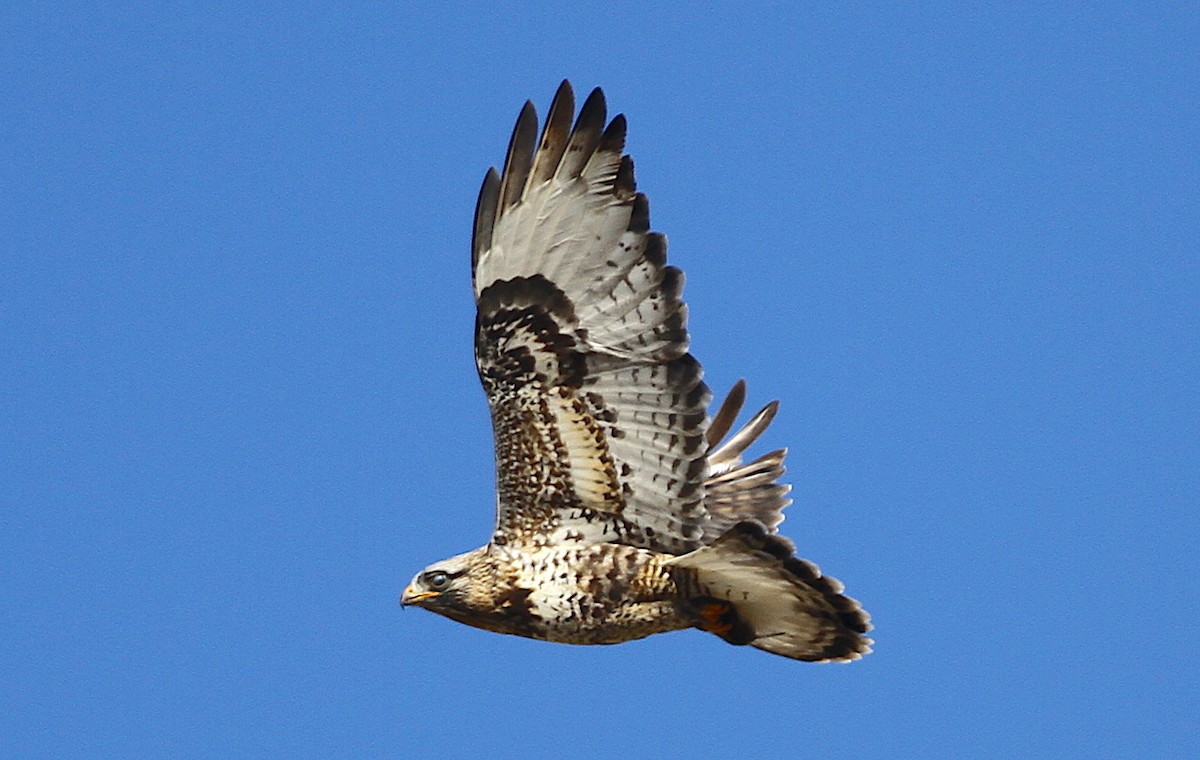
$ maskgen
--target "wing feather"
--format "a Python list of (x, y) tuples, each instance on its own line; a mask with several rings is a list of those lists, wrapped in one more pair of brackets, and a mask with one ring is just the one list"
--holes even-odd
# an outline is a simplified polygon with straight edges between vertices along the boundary
[(571, 132), (571, 120), (574, 115), (574, 94), (568, 82), (564, 81), (560, 84), (553, 101), (545, 124), (529, 182), (535, 186), (542, 184), (554, 176), (564, 155)]
[(489, 172), (480, 193), (473, 241), (477, 367), (489, 401), (496, 441), (498, 500), (496, 542), (614, 542), (679, 554), (693, 550), (742, 515), (774, 528), (788, 489), (774, 481), (782, 471), (782, 452), (774, 452), (743, 466), (741, 456), (775, 415), (771, 404), (721, 446), (745, 399), (744, 383), (736, 385), (710, 431), (706, 417), (710, 396), (700, 364), (688, 352), (687, 309), (682, 299), (684, 273), (666, 263), (666, 238), (650, 230), (648, 199), (636, 190), (632, 160), (625, 154), (626, 120), (619, 114), (607, 124), (603, 92), (593, 89), (571, 127), (574, 95), (566, 81), (557, 92), (539, 140), (535, 108), (527, 102), (517, 121), (501, 174)]
[[(598, 87), (592, 90), (581, 109), (571, 133), (563, 159), (555, 176), (561, 180), (577, 178), (594, 154), (605, 126), (607, 109), (603, 91)], [(603, 188), (597, 188), (598, 193)]]
[(728, 395), (707, 431), (708, 455), (708, 475), (705, 485), (705, 506), (709, 519), (705, 526), (705, 544), (710, 544), (739, 522), (752, 519), (774, 534), (783, 519), (783, 510), (791, 503), (787, 496), (791, 488), (779, 482), (785, 471), (783, 463), (786, 453), (785, 448), (770, 452), (744, 464), (741, 456), (761, 435), (773, 420), (778, 408), (777, 402), (772, 402), (759, 411), (744, 426), (722, 443), (721, 439), (730, 431), (745, 401), (745, 383), (739, 380)]
[(500, 203), (502, 208), (508, 208), (519, 202), (525, 190), (527, 180), (532, 170), (532, 160), (537, 131), (537, 116), (535, 107), (531, 101), (526, 101), (515, 125), (506, 156), (502, 177), (500, 192)]
[(486, 174), (478, 197), (473, 228), (472, 245), (472, 266), (473, 282), (478, 270), (481, 254), (491, 248), (496, 219), (499, 210), (500, 188), (500, 176), (493, 167)]
[(665, 238), (650, 232), (647, 198), (636, 192), (632, 160), (623, 154), (627, 121), (619, 115), (607, 123), (604, 96), (594, 89), (569, 128), (574, 98), (569, 84), (562, 83), (535, 149), (536, 114), (528, 103), (517, 120), (500, 180), (485, 180), (476, 214), (474, 280), (478, 308), (476, 339), (477, 366), (489, 400), (497, 444), (498, 513), (496, 537), (506, 541), (614, 541), (677, 552), (693, 549), (704, 534), (705, 418), (709, 395), (699, 363), (687, 353), (686, 309), (681, 300), (683, 273), (665, 265)]

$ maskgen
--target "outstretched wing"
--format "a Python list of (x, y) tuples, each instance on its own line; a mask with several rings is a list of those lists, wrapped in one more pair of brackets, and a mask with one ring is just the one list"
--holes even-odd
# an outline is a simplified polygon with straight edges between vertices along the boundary
[(541, 544), (615, 542), (675, 553), (694, 550), (705, 535), (706, 411), (710, 396), (699, 363), (689, 354), (682, 272), (665, 264), (666, 238), (650, 231), (647, 197), (636, 192), (632, 160), (623, 154), (626, 124), (620, 114), (607, 124), (603, 93), (594, 89), (571, 127), (575, 99), (567, 81), (557, 92), (539, 141), (535, 108), (528, 102), (517, 120), (502, 175), (490, 170), (481, 189), (475, 220), (472, 257), (477, 308), (476, 353), (478, 371), (488, 397), (495, 432), (498, 499), (495, 541)]

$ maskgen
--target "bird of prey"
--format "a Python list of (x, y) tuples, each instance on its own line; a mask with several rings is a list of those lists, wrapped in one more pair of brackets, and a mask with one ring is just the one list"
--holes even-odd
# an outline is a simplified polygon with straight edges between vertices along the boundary
[(744, 462), (743, 455), (773, 420), (778, 404), (773, 401), (727, 438), (746, 398), (740, 380), (710, 419), (710, 393), (689, 347), (681, 270), (666, 264), (666, 238), (650, 229), (648, 200), (635, 189), (633, 162), (624, 152), (627, 120), (620, 114), (608, 122), (602, 90), (593, 90), (572, 124), (575, 108), (571, 85), (561, 83), (540, 134), (535, 107), (527, 101), (515, 125), (501, 174), (489, 169), (479, 193), (472, 240), (476, 365), (488, 401), (494, 431), (497, 494), (495, 531), (486, 546), (431, 564), (414, 577), (400, 601), (490, 631), (573, 644), (613, 644), (680, 629), (697, 628), (734, 643), (805, 661), (852, 661), (871, 651), (869, 616), (838, 582), (795, 554), (792, 542), (777, 534), (789, 488), (782, 484), (784, 449)]

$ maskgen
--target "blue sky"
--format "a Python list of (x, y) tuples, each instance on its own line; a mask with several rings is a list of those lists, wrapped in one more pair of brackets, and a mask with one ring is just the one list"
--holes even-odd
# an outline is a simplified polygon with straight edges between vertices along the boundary
[[(544, 4), (437, 11), (415, 4), (210, 4), (205, 7), (13, 3), (0, 10), (0, 250), (0, 610), (0, 743), (11, 757), (559, 757), (566, 746), (582, 757), (1183, 757), (1196, 748), (1197, 505), (1200, 500), (1200, 97), (1200, 16), (1189, 4), (867, 5), (717, 4), (685, 13), (628, 2), (583, 9)], [(501, 161), (513, 119), (527, 97), (543, 112), (564, 76), (582, 93), (599, 84), (630, 122), (630, 148), (672, 261), (686, 270), (694, 349), (717, 393), (745, 376), (752, 404), (783, 401), (764, 446), (787, 446), (795, 500), (782, 531), (865, 605), (876, 621), (877, 653), (849, 667), (795, 663), (686, 631), (615, 647), (573, 648), (483, 633), (395, 603), (405, 582), (426, 563), (479, 545), (490, 532), (494, 494), (490, 426), (472, 363), (468, 244), (475, 195), (486, 167)]]

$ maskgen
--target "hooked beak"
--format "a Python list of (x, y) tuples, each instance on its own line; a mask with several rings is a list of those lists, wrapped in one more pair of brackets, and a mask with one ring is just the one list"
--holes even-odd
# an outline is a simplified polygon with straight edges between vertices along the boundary
[(410, 584), (403, 592), (400, 601), (402, 607), (420, 604), (421, 602), (439, 596), (441, 592), (431, 591), (418, 591)]

